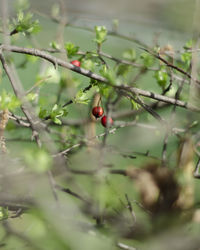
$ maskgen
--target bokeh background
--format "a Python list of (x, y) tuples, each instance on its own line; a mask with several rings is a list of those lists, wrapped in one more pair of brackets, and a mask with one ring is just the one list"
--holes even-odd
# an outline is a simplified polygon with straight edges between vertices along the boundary
[[(12, 176), (2, 181), (2, 185), (11, 195), (23, 197), (25, 202), (34, 195), (37, 207), (15, 219), (9, 218), (10, 225), (16, 233), (7, 238), (4, 222), (0, 227), (0, 243), (5, 250), (14, 249), (40, 249), (49, 250), (110, 249), (118, 249), (115, 243), (121, 241), (138, 249), (159, 250), (172, 249), (198, 250), (200, 226), (198, 217), (194, 224), (191, 212), (177, 222), (176, 215), (169, 218), (161, 218), (155, 223), (158, 227), (154, 228), (154, 220), (139, 206), (134, 202), (140, 200), (140, 195), (133, 180), (116, 175), (108, 176), (106, 171), (94, 177), (83, 175), (66, 176), (65, 181), (59, 180), (63, 186), (99, 202), (101, 209), (109, 212), (109, 224), (101, 228), (94, 226), (95, 217), (90, 217), (94, 208), (85, 206), (80, 200), (58, 192), (58, 196), (61, 203), (59, 209), (55, 202), (46, 173), (39, 173), (34, 170), (34, 162), (39, 170), (43, 158), (35, 154), (36, 144), (30, 140), (32, 132), (28, 129), (16, 128), (10, 121), (5, 136), (7, 146), (10, 152), (9, 159), (2, 161), (1, 171), (6, 172), (5, 166), (12, 167), (17, 171), (23, 166), (26, 172), (14, 178)], [(58, 1), (48, 0), (44, 1), (30, 0), (30, 10), (40, 22), (41, 30), (33, 39), (18, 35), (13, 38), (12, 43), (26, 47), (31, 46), (43, 49), (49, 48), (50, 42), (58, 39), (59, 28), (57, 23), (51, 20), (52, 9), (58, 4), (65, 7), (66, 19), (72, 24), (63, 29), (63, 42), (70, 41), (79, 46), (82, 51), (91, 51), (97, 49), (94, 41), (95, 34), (91, 31), (95, 25), (105, 25), (110, 32), (113, 28), (113, 20), (118, 20), (118, 32), (126, 36), (134, 38), (151, 47), (156, 44), (160, 46), (171, 45), (176, 50), (182, 50), (184, 44), (193, 37), (193, 24), (197, 9), (195, 0), (97, 0), (69, 0)], [(132, 126), (120, 129), (114, 134), (108, 136), (107, 141), (108, 147), (102, 158), (98, 150), (89, 152), (87, 147), (71, 153), (68, 160), (69, 167), (74, 170), (93, 170), (100, 162), (113, 169), (128, 169), (134, 167), (142, 167), (150, 160), (144, 156), (133, 159), (126, 157), (121, 157), (120, 153), (129, 154), (133, 152), (149, 152), (154, 157), (161, 158), (163, 142), (165, 135), (163, 127), (148, 114), (144, 113), (139, 117), (139, 121), (152, 126), (158, 126), (158, 130), (148, 130), (144, 128)], [(29, 63), (24, 67), (20, 67), (25, 59), (25, 55), (12, 55), (25, 90), (29, 89), (37, 80), (38, 74), (49, 68), (49, 64), (40, 61)], [(102, 51), (121, 59), (124, 49), (134, 48), (139, 62), (141, 53), (140, 44), (109, 35), (107, 40), (102, 47)], [(62, 93), (61, 102), (69, 101), (78, 90), (82, 89), (89, 85), (89, 79), (76, 73), (63, 70), (66, 75), (78, 80), (78, 84), (68, 85), (66, 90)], [(68, 114), (65, 121), (76, 120), (86, 120), (90, 115), (92, 102), (87, 105), (69, 105)], [(52, 107), (56, 100), (58, 85), (53, 81), (41, 87), (41, 100), (47, 106)], [(199, 121), (199, 114), (192, 113), (177, 107), (175, 120), (173, 120), (174, 126), (184, 127), (194, 120)], [(68, 127), (63, 129), (62, 133), (68, 140), (70, 135), (75, 135), (75, 140), (67, 141), (65, 147), (69, 147), (81, 139), (85, 138), (87, 127)], [(138, 222), (134, 236), (123, 238), (124, 228), (131, 225), (132, 218), (127, 208), (127, 202), (125, 194), (131, 199)], [(161, 88), (155, 84), (154, 72), (148, 71), (137, 83), (140, 88), (161, 93)], [(174, 136), (169, 136), (167, 156), (170, 160), (170, 169), (176, 168), (179, 140)], [(131, 103), (123, 99), (116, 108), (113, 113), (131, 109)], [(16, 15), (16, 0), (7, 0), (9, 13), (13, 19)], [(199, 180), (193, 180), (195, 204), (199, 204), (200, 200), (198, 193), (199, 187)], [(9, 82), (3, 74), (0, 90), (12, 91)], [(171, 119), (171, 110), (165, 109), (158, 112), (166, 120)], [(98, 121), (95, 126), (97, 135), (105, 131)], [(133, 121), (136, 117), (131, 115), (115, 121)], [(189, 90), (188, 84), (183, 86), (183, 99), (188, 94)], [(197, 159), (196, 155), (190, 162), (193, 168)], [(180, 175), (176, 178), (184, 184), (185, 179)], [(120, 213), (120, 220), (115, 219), (115, 213)], [(7, 197), (7, 193), (1, 192), (3, 198)], [(175, 94), (176, 85), (170, 94)], [(137, 74), (137, 69), (133, 69), (133, 74)], [(115, 65), (108, 60), (109, 66)], [(91, 101), (94, 93), (90, 94)], [(198, 128), (194, 128), (194, 135)], [(63, 72), (59, 67), (58, 72)], [(194, 139), (191, 134), (188, 136)], [(21, 235), (25, 235), (24, 239)]]

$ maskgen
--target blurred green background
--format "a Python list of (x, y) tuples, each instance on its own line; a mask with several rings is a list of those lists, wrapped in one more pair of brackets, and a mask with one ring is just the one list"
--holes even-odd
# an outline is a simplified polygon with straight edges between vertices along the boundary
[[(18, 194), (23, 190), (23, 195), (34, 193), (36, 197), (37, 207), (15, 219), (8, 219), (15, 231), (26, 236), (22, 239), (16, 235), (4, 239), (6, 234), (4, 226), (0, 227), (0, 243), (2, 243), (2, 249), (73, 249), (110, 249), (117, 249), (115, 243), (121, 240), (127, 244), (132, 245), (138, 249), (196, 249), (200, 228), (198, 223), (194, 223), (189, 220), (176, 222), (176, 218), (171, 218), (172, 226), (158, 227), (160, 230), (151, 231), (154, 223), (147, 213), (134, 203), (134, 201), (141, 199), (132, 179), (116, 175), (107, 175), (108, 168), (99, 175), (93, 178), (83, 175), (75, 175), (69, 178), (66, 183), (60, 182), (65, 186), (83, 194), (99, 202), (100, 210), (108, 212), (115, 219), (114, 212), (122, 214), (122, 218), (129, 224), (132, 218), (127, 209), (125, 194), (131, 199), (137, 219), (145, 232), (138, 233), (138, 238), (131, 239), (124, 239), (119, 229), (124, 228), (121, 221), (112, 221), (101, 228), (94, 226), (94, 218), (89, 217), (87, 210), (81, 202), (62, 193), (58, 193), (61, 208), (56, 206), (49, 187), (47, 175), (39, 175), (33, 171), (33, 176), (23, 176), (15, 181), (11, 179), (12, 185), (8, 188)], [(70, 41), (79, 46), (83, 52), (95, 50), (96, 46), (93, 40), (95, 36), (94, 32), (86, 31), (84, 27), (93, 29), (95, 25), (105, 25), (108, 30), (112, 30), (113, 19), (118, 19), (119, 23), (118, 31), (122, 34), (136, 38), (151, 47), (155, 45), (155, 41), (161, 47), (169, 44), (179, 51), (183, 46), (193, 35), (193, 24), (195, 8), (195, 0), (126, 0), (122, 1), (116, 0), (103, 1), (90, 0), (65, 1), (67, 20), (73, 23), (74, 27), (69, 26), (64, 29), (63, 38), (64, 42)], [(122, 157), (119, 153), (113, 154), (113, 149), (120, 153), (145, 152), (149, 150), (151, 155), (160, 158), (162, 153), (162, 147), (165, 134), (162, 127), (149, 114), (145, 113), (138, 117), (139, 122), (158, 126), (157, 130), (150, 131), (144, 128), (131, 127), (121, 128), (114, 134), (109, 135), (107, 142), (108, 147), (102, 156), (98, 149), (91, 152), (84, 148), (69, 155), (69, 167), (73, 169), (90, 170), (96, 167), (102, 161), (104, 165), (110, 165), (114, 169), (126, 169), (130, 167), (139, 167), (149, 161), (147, 157), (139, 157), (132, 159)], [(30, 4), (30, 10), (34, 13), (34, 17), (40, 21), (41, 30), (33, 39), (27, 38), (22, 35), (17, 35), (12, 39), (12, 43), (22, 47), (30, 46), (46, 49), (50, 47), (50, 42), (56, 40), (58, 32), (58, 24), (50, 20), (51, 9), (57, 2), (48, 0), (44, 1), (32, 0)], [(7, 146), (12, 157), (17, 158), (23, 157), (27, 150), (35, 148), (34, 142), (21, 141), (17, 138), (24, 139), (30, 138), (31, 130), (12, 127), (11, 121), (5, 134)], [(139, 62), (142, 51), (137, 43), (129, 41), (117, 37), (109, 36), (102, 47), (102, 51), (118, 58), (122, 58), (122, 54), (125, 49), (134, 48)], [(28, 90), (37, 80), (38, 75), (41, 70), (41, 59), (33, 63), (28, 62), (25, 68), (18, 68), (19, 75), (25, 89)], [(69, 86), (62, 94), (61, 103), (70, 100), (78, 90), (89, 85), (89, 79), (72, 72), (58, 68), (59, 72), (63, 72), (67, 75), (78, 79), (79, 83), (75, 86)], [(67, 107), (68, 115), (66, 121), (73, 119), (87, 119), (91, 111), (91, 101), (89, 105), (73, 104)], [(40, 95), (46, 106), (52, 107), (56, 100), (58, 85), (54, 83), (48, 83), (42, 86)], [(186, 127), (190, 121), (199, 120), (199, 115), (177, 107), (174, 126)], [(161, 89), (155, 82), (154, 74), (150, 71), (139, 79), (136, 87), (161, 93)], [(176, 164), (178, 139), (175, 135), (169, 137), (167, 156), (170, 160), (170, 167), (175, 168)], [(113, 112), (131, 109), (130, 101), (122, 100)], [(85, 136), (85, 127), (78, 129), (73, 127), (71, 132), (81, 139)], [(24, 62), (26, 55), (14, 54), (13, 59), (14, 63), (18, 66)], [(12, 90), (4, 74), (0, 86), (0, 90)], [(14, 18), (16, 1), (8, 0), (10, 15)], [(171, 109), (164, 109), (158, 113), (166, 120), (170, 119)], [(197, 205), (200, 201), (198, 193), (199, 181), (195, 180), (195, 201)], [(105, 131), (98, 121), (95, 129), (97, 135)], [(128, 121), (133, 121), (136, 116), (130, 116), (119, 120)], [(188, 93), (188, 86), (184, 85), (183, 93)], [(110, 60), (105, 59), (109, 65), (114, 66)], [(69, 141), (64, 147), (72, 146)], [(137, 69), (133, 69), (133, 75), (137, 73)], [(68, 133), (68, 126), (63, 133)], [(157, 223), (162, 225), (162, 218)], [(199, 128), (194, 128), (194, 134)], [(34, 160), (37, 164), (37, 156)], [(91, 99), (94, 91), (90, 95)], [(12, 166), (12, 162), (7, 165)], [(81, 223), (77, 223), (76, 218)]]

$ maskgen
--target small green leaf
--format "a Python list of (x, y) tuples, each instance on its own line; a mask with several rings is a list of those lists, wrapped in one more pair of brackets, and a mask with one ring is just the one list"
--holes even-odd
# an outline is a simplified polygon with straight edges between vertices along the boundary
[(144, 52), (140, 55), (140, 56), (143, 61), (143, 64), (145, 68), (147, 68), (153, 65), (154, 63), (154, 57), (148, 53)]
[(154, 54), (155, 53), (159, 53), (160, 51), (160, 47), (159, 46), (155, 46), (153, 49)]
[(191, 52), (185, 52), (181, 54), (181, 60), (184, 62), (187, 67), (189, 67), (191, 63), (192, 57), (192, 56)]
[(132, 99), (130, 99), (132, 105), (132, 109), (138, 110), (140, 107), (141, 106)]
[(191, 49), (193, 45), (194, 41), (192, 39), (188, 41), (187, 41), (183, 48), (187, 50), (187, 49)]
[(59, 50), (60, 49), (60, 45), (55, 41), (51, 41), (53, 42), (50, 42), (50, 47), (54, 49)]
[(50, 113), (50, 117), (54, 123), (61, 125), (61, 122), (59, 118), (58, 120), (58, 117), (62, 117), (67, 115), (68, 113), (66, 109), (67, 108), (62, 108), (62, 107), (56, 104), (55, 104), (52, 109)]
[(120, 75), (124, 77), (128, 74), (131, 68), (131, 66), (130, 65), (120, 64), (117, 69), (117, 75)]
[(38, 95), (37, 93), (28, 93), (27, 97), (26, 95), (27, 99), (27, 100), (32, 101), (37, 100), (35, 99), (39, 96)]
[(136, 59), (136, 51), (132, 48), (130, 49), (128, 49), (123, 52), (123, 58), (124, 58), (131, 61), (135, 61)]
[(54, 123), (60, 125), (62, 125), (61, 119), (60, 121), (57, 117), (54, 117), (53, 120)]
[(49, 112), (47, 110), (40, 107), (39, 116), (39, 118), (43, 119), (48, 116)]
[(0, 221), (3, 220), (8, 219), (8, 208), (0, 207)]
[(53, 112), (57, 110), (58, 110), (58, 104), (55, 104), (52, 109)]
[(13, 30), (11, 33), (20, 33), (20, 32), (24, 34), (24, 35), (29, 34), (36, 33), (40, 31), (39, 21), (37, 20), (32, 21), (33, 17), (33, 14), (28, 12), (25, 15), (23, 11), (19, 11), (17, 17), (17, 19), (14, 19), (13, 22), (14, 29)]
[(85, 104), (87, 105), (89, 102), (89, 98), (87, 98), (87, 93), (83, 92), (83, 90), (79, 90), (76, 95), (73, 101), (74, 103)]
[(110, 93), (112, 90), (113, 89), (109, 86), (101, 82), (97, 82), (97, 85), (99, 89), (100, 95), (106, 98), (108, 98), (110, 94)]
[(49, 110), (48, 110), (44, 108), (40, 107), (39, 116), (42, 120), (43, 119), (47, 117), (51, 117), (49, 118), (55, 123), (61, 125), (61, 120), (57, 118), (59, 117), (63, 117), (67, 116), (68, 113), (65, 107), (64, 109), (63, 107), (56, 104), (51, 108), (53, 109)]
[(70, 58), (73, 56), (75, 56), (79, 50), (79, 47), (74, 45), (73, 43), (69, 42), (65, 43), (65, 46), (64, 46), (68, 56)]
[(101, 75), (107, 79), (110, 83), (115, 84), (116, 82), (116, 74), (112, 69), (108, 69), (104, 64), (103, 66), (99, 71)]
[(27, 61), (32, 62), (30, 63), (34, 63), (38, 61), (38, 57), (36, 56), (28, 55), (27, 53), (26, 57)]
[(42, 75), (40, 75), (38, 80), (45, 78), (46, 79), (45, 82), (48, 83), (53, 83), (58, 84), (60, 81), (61, 75), (60, 77), (60, 72), (52, 66), (49, 66), (46, 70)]
[(34, 172), (40, 173), (43, 173), (49, 170), (52, 166), (52, 159), (48, 153), (43, 149), (32, 149), (30, 150), (25, 150), (24, 153), (24, 158), (25, 162), (29, 168), (30, 167)]
[(7, 109), (11, 111), (13, 111), (21, 105), (21, 103), (19, 99), (14, 95), (10, 93), (7, 93), (4, 89), (2, 93), (0, 96), (0, 110), (3, 110)]
[(94, 62), (92, 60), (88, 59), (87, 60), (83, 60), (81, 66), (81, 67), (91, 71), (94, 71), (95, 67)]
[(168, 75), (165, 69), (163, 68), (159, 69), (161, 70), (156, 71), (154, 76), (157, 81), (158, 84), (164, 89), (167, 83), (168, 79)]
[(94, 40), (97, 44), (101, 45), (105, 40), (106, 42), (107, 30), (105, 26), (95, 26), (96, 38)]

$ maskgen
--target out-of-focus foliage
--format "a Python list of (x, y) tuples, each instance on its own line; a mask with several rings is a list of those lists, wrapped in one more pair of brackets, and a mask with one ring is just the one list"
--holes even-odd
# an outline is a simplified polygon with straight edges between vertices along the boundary
[[(120, 34), (121, 20), (116, 19), (107, 26), (97, 21), (91, 21), (91, 29), (82, 25), (81, 29), (72, 18), (65, 20), (65, 8), (56, 3), (48, 6), (50, 15), (33, 14), (32, 6), (35, 2), (20, 0), (16, 6), (15, 16), (9, 31), (11, 44), (21, 47), (42, 49), (42, 53), (51, 54), (52, 61), (45, 61), (37, 56), (16, 54), (12, 51), (3, 51), (8, 65), (15, 68), (24, 90), (24, 95), (20, 100), (15, 96), (5, 71), (1, 67), (0, 98), (0, 147), (1, 151), (0, 172), (0, 248), (4, 249), (73, 250), (85, 249), (89, 250), (136, 249), (181, 250), (198, 249), (199, 245), (200, 216), (199, 205), (199, 179), (195, 179), (193, 175), (198, 162), (200, 142), (199, 127), (199, 112), (191, 109), (190, 102), (191, 80), (181, 70), (191, 74), (192, 51), (195, 41), (185, 39), (186, 42), (177, 49), (164, 38), (166, 46), (160, 44), (158, 36), (152, 33), (153, 44), (148, 44), (144, 53), (144, 43), (124, 30)], [(113, 127), (104, 128), (101, 124), (101, 117), (97, 119), (91, 113), (93, 106), (102, 107), (106, 116), (112, 118), (114, 122)], [(64, 61), (79, 60), (82, 69), (76, 68), (77, 73), (57, 65), (57, 58)], [(145, 97), (133, 91), (136, 87), (150, 95)], [(170, 69), (163, 61), (156, 59), (158, 55), (175, 67)], [(155, 99), (156, 94), (161, 95), (166, 101), (162, 102)], [(137, 1), (135, 8), (140, 8), (141, 1)], [(199, 80), (199, 64), (197, 64), (197, 75)], [(103, 77), (104, 81), (98, 80), (96, 76)], [(180, 107), (179, 102), (185, 103), (185, 107)], [(168, 101), (175, 100), (175, 106)], [(1, 33), (2, 42), (5, 36)], [(83, 75), (90, 74), (91, 78)], [(35, 36), (40, 29), (40, 34)], [(169, 10), (173, 3), (168, 6)]]

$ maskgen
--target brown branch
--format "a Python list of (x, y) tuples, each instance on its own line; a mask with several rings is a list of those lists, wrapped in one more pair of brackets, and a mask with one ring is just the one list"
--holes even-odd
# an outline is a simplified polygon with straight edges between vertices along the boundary
[(165, 65), (173, 69), (174, 69), (179, 72), (185, 75), (190, 79), (197, 83), (198, 84), (200, 84), (200, 81), (192, 77), (193, 76), (182, 69), (175, 65), (169, 62), (163, 58), (159, 55), (152, 52), (145, 48), (140, 48), (152, 55), (156, 58), (163, 62)]
[(88, 70), (75, 66), (74, 65), (70, 63), (55, 57), (41, 50), (33, 48), (26, 48), (15, 46), (5, 45), (1, 45), (1, 49), (4, 50), (11, 51), (17, 53), (26, 54), (36, 56), (44, 59), (52, 63), (55, 67), (56, 69), (57, 65), (58, 65), (76, 72), (91, 78), (100, 81), (105, 82), (106, 80), (105, 78)]
[[(118, 38), (132, 42), (133, 42), (147, 48), (148, 47), (145, 43), (138, 39), (133, 37), (130, 37), (126, 35), (122, 34), (118, 32), (112, 31), (108, 31), (107, 35), (110, 36), (118, 37)], [(78, 29), (85, 30), (90, 32), (94, 32), (94, 29), (88, 27), (80, 26), (73, 24), (69, 22), (65, 25), (68, 27), (70, 27)], [(60, 18), (55, 17), (51, 16), (51, 20), (58, 23), (59, 21), (60, 23)], [(47, 16), (44, 14), (37, 11), (37, 14), (39, 14), (48, 18), (50, 17), (48, 16)]]
[[(130, 61), (124, 59), (120, 59), (113, 56), (109, 54), (105, 53), (101, 51), (99, 54), (100, 55), (113, 61), (117, 63), (118, 64), (123, 64), (132, 66), (136, 68), (140, 68), (142, 70), (158, 71), (160, 69), (158, 68), (152, 67), (144, 68), (144, 65), (142, 64), (140, 64)], [(51, 49), (53, 48), (45, 49), (43, 47), (42, 51), (45, 51), (51, 53), (62, 53), (66, 52), (66, 50), (58, 49)], [(182, 79), (179, 75), (172, 73), (172, 77), (178, 81), (183, 81), (183, 77)], [(78, 50), (77, 55), (86, 55), (87, 53), (91, 53), (93, 52), (87, 51), (88, 52), (79, 51)], [(189, 83), (187, 79), (184, 79), (184, 83), (185, 82)]]
[[(90, 71), (73, 65), (60, 59), (53, 56), (43, 51), (37, 49), (29, 48), (24, 48), (16, 46), (5, 45), (1, 45), (1, 49), (10, 51), (18, 53), (27, 54), (40, 57), (54, 64), (54, 66), (60, 65), (61, 66), (69, 69), (85, 76), (96, 80), (102, 82), (109, 84), (108, 80), (105, 78), (97, 74)], [(185, 102), (161, 95), (153, 93), (153, 92), (143, 90), (136, 88), (132, 88), (128, 86), (124, 85), (120, 85), (122, 86), (113, 86), (114, 88), (125, 89), (135, 94), (137, 94), (154, 99), (160, 101), (168, 103), (188, 109), (194, 111), (200, 111), (200, 109), (189, 104)]]
[(2, 53), (2, 51), (0, 51), (0, 59), (3, 67), (9, 79), (15, 94), (20, 101), (21, 99), (22, 103), (21, 108), (27, 118), (27, 119), (29, 122), (33, 132), (33, 136), (34, 136), (36, 140), (39, 145), (41, 144), (38, 131), (41, 129), (41, 125), (36, 118), (33, 113), (30, 105), (24, 98), (24, 91), (20, 82), (15, 73), (15, 71), (13, 65), (8, 65)]
[(72, 191), (68, 188), (65, 188), (61, 186), (56, 184), (55, 187), (57, 189), (68, 194), (69, 194), (74, 197), (79, 199), (80, 200), (85, 201), (83, 202), (89, 203), (87, 200), (80, 195)]
[[(135, 126), (147, 129), (153, 130), (157, 130), (160, 128), (157, 126), (149, 125), (141, 123), (137, 123), (137, 121), (127, 122), (122, 122), (117, 121), (117, 122), (113, 123), (118, 126), (107, 131), (108, 134), (115, 134), (115, 133), (118, 129), (130, 126)], [(84, 145), (85, 142), (83, 141), (80, 142), (58, 153), (53, 155), (53, 157), (57, 157), (59, 155), (65, 155), (69, 152), (83, 145)], [(87, 143), (91, 142), (91, 144), (94, 140), (95, 139), (103, 137), (107, 133), (103, 132), (105, 133), (102, 133), (93, 137), (88, 140), (87, 139)], [(185, 131), (184, 129), (178, 128), (172, 128), (172, 132), (176, 134), (179, 133), (184, 133)]]
[(200, 156), (197, 162), (195, 170), (193, 175), (194, 175), (195, 178), (200, 179)]
[(133, 223), (135, 224), (136, 220), (136, 216), (133, 210), (132, 205), (127, 194), (125, 194), (125, 197), (127, 201), (127, 207), (130, 212), (131, 215), (133, 219)]
[(120, 86), (116, 86), (116, 88), (124, 89), (134, 94), (136, 94), (153, 99), (167, 103), (174, 105), (191, 110), (192, 111), (200, 111), (200, 109), (189, 104), (189, 103), (178, 100), (173, 98), (158, 94), (145, 90), (140, 89), (132, 87), (130, 87), (126, 85), (122, 85)]

